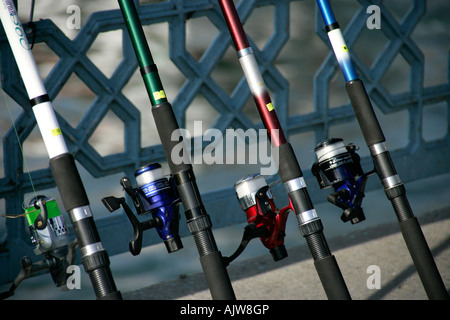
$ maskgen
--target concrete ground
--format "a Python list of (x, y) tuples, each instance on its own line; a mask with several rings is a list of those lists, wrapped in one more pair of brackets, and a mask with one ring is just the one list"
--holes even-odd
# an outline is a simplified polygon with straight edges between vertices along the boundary
[[(425, 300), (427, 297), (400, 232), (397, 223), (387, 223), (327, 239), (331, 250), (337, 260), (353, 300)], [(318, 277), (308, 248), (306, 244), (288, 249), (290, 256), (278, 262), (274, 262), (269, 254), (246, 260), (233, 262), (228, 268), (237, 300), (325, 300), (326, 296)], [(419, 221), (445, 285), (450, 291), (450, 206), (430, 212), (420, 217)], [(197, 273), (137, 290), (123, 293), (124, 299), (173, 300), (202, 300), (211, 299), (203, 274)], [(379, 266), (380, 288), (369, 289), (367, 283), (373, 283), (371, 280), (375, 274), (368, 266)]]

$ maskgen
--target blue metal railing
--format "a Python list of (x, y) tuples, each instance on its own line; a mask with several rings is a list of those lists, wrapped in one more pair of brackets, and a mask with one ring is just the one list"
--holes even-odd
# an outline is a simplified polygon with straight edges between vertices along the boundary
[[(87, 53), (99, 34), (124, 28), (122, 16), (118, 10), (93, 12), (72, 41), (50, 20), (36, 21), (36, 43), (44, 43), (60, 58), (44, 80), (50, 99), (56, 99), (74, 73), (96, 96), (75, 127), (58, 112), (58, 120), (68, 145), (78, 163), (95, 179), (122, 173), (131, 177), (136, 167), (148, 162), (166, 162), (161, 145), (141, 146), (141, 112), (122, 92), (137, 69), (137, 64), (127, 33), (123, 31), (122, 42), (123, 58), (109, 78), (88, 58)], [(450, 137), (448, 126), (442, 138), (427, 142), (423, 137), (423, 111), (439, 102), (445, 103), (448, 121), (450, 97), (449, 71), (446, 82), (426, 87), (424, 80), (425, 56), (410, 35), (426, 13), (426, 0), (415, 0), (400, 23), (391, 12), (390, 8), (381, 1), (358, 0), (359, 6), (347, 26), (342, 26), (347, 44), (351, 48), (361, 40), (360, 35), (367, 27), (367, 6), (374, 4), (381, 8), (381, 29), (376, 31), (386, 37), (386, 43), (371, 65), (367, 65), (355, 50), (351, 50), (356, 67), (379, 113), (388, 115), (402, 111), (406, 112), (409, 124), (406, 144), (390, 152), (404, 182), (450, 172)], [(261, 128), (260, 124), (254, 123), (245, 111), (245, 105), (252, 98), (243, 74), (230, 95), (212, 76), (231, 45), (231, 40), (217, 4), (215, 0), (170, 0), (154, 4), (139, 5), (138, 9), (143, 25), (167, 22), (169, 29), (168, 46), (170, 59), (186, 79), (176, 96), (170, 98), (181, 127), (187, 127), (186, 114), (196, 96), (203, 96), (218, 114), (211, 126), (224, 132), (227, 128)], [(273, 94), (278, 116), (287, 136), (310, 132), (314, 133), (316, 143), (328, 137), (333, 126), (352, 123), (355, 118), (350, 104), (332, 105), (330, 90), (336, 75), (340, 77), (337, 62), (332, 52), (323, 56), (323, 61), (312, 79), (314, 88), (313, 96), (314, 110), (308, 113), (291, 113), (290, 95), (294, 89), (279, 69), (277, 58), (290, 39), (291, 26), (290, 13), (295, 0), (248, 0), (239, 2), (238, 11), (243, 22), (252, 17), (257, 8), (273, 7), (273, 32), (263, 48), (257, 48), (249, 37), (265, 80)], [(10, 213), (21, 213), (25, 194), (55, 187), (49, 167), (28, 172), (23, 164), (23, 155), (14, 130), (10, 128), (3, 138), (3, 164), (4, 176), (0, 180), (0, 197), (4, 202), (4, 211)], [(36, 124), (21, 80), (3, 31), (0, 31), (0, 63), (3, 90), (23, 108), (14, 124), (22, 145), (30, 135)], [(34, 254), (22, 219), (6, 219), (0, 247), (0, 284), (11, 281), (17, 274), (21, 256)], [(215, 228), (243, 222), (242, 213), (235, 198), (233, 185), (223, 189), (203, 193), (203, 200)], [(124, 146), (121, 152), (103, 156), (92, 146), (89, 140), (109, 111), (113, 113), (123, 122)], [(131, 230), (124, 232), (124, 226), (129, 224), (123, 213), (95, 219), (103, 241), (110, 255), (127, 251)], [(197, 61), (186, 48), (186, 26), (188, 22), (200, 18), (207, 19), (218, 31), (217, 35)], [(386, 88), (383, 79), (399, 55), (405, 60), (410, 70), (408, 79), (397, 81), (409, 81), (407, 91), (393, 94)], [(325, 201), (311, 174), (305, 170), (305, 175), (313, 202)], [(329, 46), (322, 22), (316, 9), (315, 26), (317, 35)], [(315, 52), (300, 49), (298, 56), (316, 58)], [(158, 242), (157, 238), (147, 236), (143, 245), (150, 245)], [(363, 166), (371, 166), (371, 159), (365, 157), (362, 161)], [(190, 234), (182, 222), (181, 235)], [(368, 189), (379, 186), (369, 181)], [(289, 68), (302, 68), (295, 62)], [(165, 57), (157, 57), (157, 64)], [(304, 150), (295, 150), (299, 155)], [(90, 199), (97, 202), (101, 199)]]

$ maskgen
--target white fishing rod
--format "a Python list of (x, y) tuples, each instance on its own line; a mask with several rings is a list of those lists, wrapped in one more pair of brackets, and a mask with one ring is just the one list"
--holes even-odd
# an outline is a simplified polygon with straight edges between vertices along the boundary
[(60, 194), (65, 209), (68, 213), (76, 235), (81, 254), (83, 265), (91, 280), (97, 299), (121, 299), (121, 294), (116, 288), (109, 266), (109, 257), (101, 242), (89, 204), (89, 201), (72, 154), (68, 150), (51, 103), (38, 70), (23, 28), (20, 22), (14, 3), (10, 0), (0, 0), (0, 16), (7, 38), (16, 61), (28, 95), (30, 103), (50, 159), (50, 167)]

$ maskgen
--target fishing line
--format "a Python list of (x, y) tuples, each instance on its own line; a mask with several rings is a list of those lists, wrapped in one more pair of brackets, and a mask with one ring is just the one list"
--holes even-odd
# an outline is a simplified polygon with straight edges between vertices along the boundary
[(32, 0), (31, 5), (30, 11), (29, 20), (27, 24), (27, 30), (28, 28), (30, 29), (30, 33), (32, 33), (32, 36), (30, 46), (30, 50), (32, 50), (34, 46), (35, 42), (36, 30), (36, 26), (34, 22), (33, 21), (34, 12), (35, 4), (35, 0)]
[[(9, 104), (4, 91), (2, 87), (2, 96), (5, 103), (7, 107), (8, 112), (11, 122), (13, 128), (22, 154), (23, 162), (25, 168), (30, 181), (34, 196), (37, 200), (37, 195), (34, 184), (32, 179), (27, 160), (24, 153), (22, 144), (21, 144), (15, 123), (12, 114), (10, 104)], [(28, 24), (28, 28), (30, 28), (32, 35), (32, 40), (30, 46), (30, 50), (32, 50), (34, 46), (35, 41), (36, 29), (35, 23), (33, 21), (34, 12), (35, 4), (35, 0), (32, 0), (31, 4)], [(8, 218), (16, 218), (21, 217), (27, 214), (12, 215), (2, 214), (3, 217)], [(33, 197), (25, 200), (22, 204), (22, 207), (25, 211), (25, 203), (28, 203)]]
[(24, 153), (22, 144), (21, 144), (19, 136), (11, 110), (11, 107), (6, 97), (6, 95), (2, 87), (2, 97), (4, 102), (7, 107), (8, 112), (11, 122), (13, 128), (15, 133), (20, 150), (22, 155), (23, 161), (24, 166), (30, 182), (32, 188), (32, 192), (34, 195), (34, 197), (37, 197), (37, 194), (29, 168), (27, 160)]
[(39, 209), (35, 209), (24, 213), (15, 215), (1, 214), (0, 216), (7, 218), (13, 219), (17, 218), (24, 217), (29, 214), (38, 210), (41, 210)]

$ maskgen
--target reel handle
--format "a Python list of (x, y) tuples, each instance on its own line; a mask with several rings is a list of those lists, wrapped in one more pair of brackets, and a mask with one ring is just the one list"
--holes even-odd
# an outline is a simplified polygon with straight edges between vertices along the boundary
[(129, 207), (126, 202), (124, 197), (118, 198), (111, 196), (102, 199), (101, 201), (110, 212), (116, 211), (118, 209), (122, 206), (133, 228), (133, 234), (132, 238), (129, 243), (129, 249), (133, 256), (139, 255), (142, 248), (143, 231), (148, 229), (157, 227), (161, 227), (161, 220), (157, 217), (147, 221), (141, 222), (137, 219), (130, 207)]
[(251, 240), (255, 238), (262, 237), (267, 237), (269, 234), (269, 230), (264, 226), (256, 227), (256, 225), (254, 224), (249, 224), (244, 227), (244, 231), (243, 236), (241, 242), (239, 246), (233, 254), (229, 257), (224, 257), (222, 258), (225, 266), (227, 266), (234, 260), (243, 252), (250, 241)]
[(48, 211), (47, 212), (46, 202), (44, 198), (39, 198), (35, 204), (34, 205), (35, 208), (41, 210), (39, 214), (36, 218), (34, 223), (34, 227), (39, 230), (43, 230), (47, 227)]

